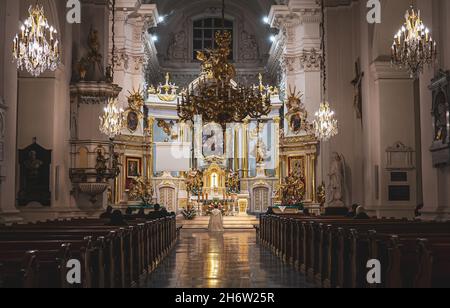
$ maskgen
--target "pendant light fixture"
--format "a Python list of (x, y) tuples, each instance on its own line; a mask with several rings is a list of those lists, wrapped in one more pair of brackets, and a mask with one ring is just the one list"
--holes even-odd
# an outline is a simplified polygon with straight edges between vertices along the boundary
[(327, 141), (338, 134), (338, 122), (335, 116), (335, 112), (331, 109), (330, 104), (326, 101), (327, 93), (327, 82), (326, 59), (326, 53), (325, 30), (325, 7), (324, 0), (322, 0), (321, 7), (322, 20), (321, 27), (321, 40), (322, 50), (321, 65), (322, 73), (321, 71), (322, 79), (322, 101), (320, 105), (319, 109), (315, 114), (315, 118), (313, 122), (315, 134), (317, 138), (321, 141)]

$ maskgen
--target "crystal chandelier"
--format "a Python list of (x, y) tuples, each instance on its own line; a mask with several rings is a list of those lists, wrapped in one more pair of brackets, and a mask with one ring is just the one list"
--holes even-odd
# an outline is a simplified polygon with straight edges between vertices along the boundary
[(47, 19), (44, 14), (44, 10), (43, 6), (36, 5), (35, 7), (30, 6), (29, 11), (29, 16), (21, 27), (21, 33), (16, 35), (13, 41), (13, 56), (17, 63), (17, 67), (21, 70), (26, 69), (32, 76), (37, 77), (47, 70), (55, 71), (60, 63), (60, 55), (59, 42), (57, 38), (57, 31), (54, 27), (49, 25)]
[[(257, 87), (250, 87), (236, 84), (233, 80), (236, 74), (235, 67), (228, 60), (231, 51), (230, 44), (231, 46), (232, 37), (230, 32), (223, 30), (216, 33), (216, 49), (202, 52), (198, 52), (197, 59), (202, 62), (202, 74), (195, 86), (193, 85), (182, 94), (181, 101), (178, 99), (178, 116), (183, 121), (193, 121), (196, 115), (201, 115), (204, 122), (214, 122), (224, 126), (228, 123), (241, 122), (247, 118), (256, 119), (269, 114), (271, 110), (271, 104), (270, 91), (266, 88), (262, 91)], [(223, 24), (225, 23), (225, 5), (223, 0), (223, 6), (222, 10)]]
[(338, 123), (334, 116), (335, 116), (334, 110), (332, 111), (328, 102), (324, 102), (320, 104), (319, 112), (318, 110), (315, 114), (315, 119), (313, 123), (316, 133), (317, 138), (323, 141), (328, 141), (332, 137), (336, 136), (338, 133)]
[[(335, 118), (335, 112), (331, 108), (329, 103), (324, 100), (320, 105), (319, 110), (315, 114), (315, 118), (313, 122), (316, 137), (322, 141), (327, 141), (338, 134), (338, 122)], [(322, 21), (321, 26), (322, 46), (323, 54), (321, 58), (322, 76), (322, 80), (323, 84), (322, 93), (323, 98), (325, 98), (327, 90), (326, 84), (327, 80), (326, 65), (326, 57), (325, 34), (325, 15), (324, 0), (322, 0)]]
[(422, 71), (425, 64), (431, 65), (436, 59), (437, 53), (436, 44), (431, 37), (430, 30), (424, 25), (420, 15), (420, 10), (416, 11), (412, 5), (405, 15), (406, 22), (394, 37), (394, 41), (392, 47), (392, 62), (393, 64), (402, 68), (406, 68), (411, 75), (412, 78), (417, 78)]
[(123, 115), (124, 111), (122, 108), (118, 108), (116, 99), (111, 98), (108, 101), (108, 105), (104, 109), (104, 114), (100, 118), (100, 126), (99, 128), (102, 133), (108, 136), (111, 140), (121, 133), (124, 125), (124, 120)]

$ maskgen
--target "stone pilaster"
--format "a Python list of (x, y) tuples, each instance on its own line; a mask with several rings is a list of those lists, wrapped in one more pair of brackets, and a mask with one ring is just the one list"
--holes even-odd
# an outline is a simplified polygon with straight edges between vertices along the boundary
[[(3, 147), (0, 159), (0, 223), (5, 222), (14, 222), (22, 220), (18, 217), (19, 212), (16, 208), (16, 137), (17, 127), (16, 123), (17, 115), (17, 69), (15, 64), (11, 60), (11, 55), (6, 47), (2, 60), (3, 64), (3, 71), (0, 80), (2, 92), (0, 99), (1, 124), (0, 141)], [(15, 0), (5, 0), (2, 7), (5, 11), (5, 13), (0, 21), (0, 27), (3, 29), (0, 32), (0, 38), (3, 42), (10, 42), (13, 38), (17, 31), (17, 22), (19, 18), (20, 2)], [(10, 46), (6, 43), (5, 46)]]

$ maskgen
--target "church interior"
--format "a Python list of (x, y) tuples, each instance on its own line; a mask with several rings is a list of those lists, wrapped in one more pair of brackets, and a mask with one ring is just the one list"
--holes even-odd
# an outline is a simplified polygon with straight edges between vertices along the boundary
[[(450, 0), (203, 0), (0, 0), (0, 288), (416, 288), (450, 287), (450, 23)], [(219, 232), (212, 227), (216, 216)]]

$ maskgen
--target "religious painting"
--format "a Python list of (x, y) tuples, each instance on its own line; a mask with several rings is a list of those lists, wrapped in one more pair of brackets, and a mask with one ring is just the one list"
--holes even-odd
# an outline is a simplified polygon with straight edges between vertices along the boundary
[(142, 175), (142, 158), (128, 157), (126, 159), (126, 189), (130, 189), (131, 184), (134, 180)]
[(303, 123), (302, 114), (301, 112), (296, 112), (290, 116), (289, 121), (289, 126), (292, 132), (297, 133), (298, 133), (301, 131)]
[(139, 158), (129, 158), (128, 156), (127, 161), (127, 177), (130, 178), (136, 178), (140, 176), (141, 174), (141, 159)]
[(139, 115), (134, 111), (129, 111), (127, 117), (127, 127), (129, 131), (133, 133), (138, 129), (139, 123)]
[(297, 92), (296, 88), (293, 90), (290, 88), (289, 94), (286, 105), (288, 111), (286, 115), (286, 118), (288, 122), (289, 132), (296, 135), (300, 134), (303, 131), (309, 133), (312, 129), (312, 125), (308, 122), (307, 117), (308, 117), (308, 113), (302, 101), (303, 94), (301, 92)]
[(50, 177), (50, 169), (52, 157), (51, 150), (47, 150), (36, 143), (34, 139), (33, 144), (24, 149), (19, 151), (20, 177), (20, 186), (18, 198), (18, 202), (20, 206), (25, 206), (33, 202), (39, 203), (43, 206), (51, 206)]
[(300, 156), (296, 157), (290, 157), (289, 160), (289, 172), (288, 174), (298, 177), (304, 177), (305, 175), (305, 157), (303, 156)]
[(224, 157), (224, 140), (222, 127), (218, 124), (214, 123), (209, 123), (203, 127), (202, 132), (202, 148), (204, 157), (208, 158), (209, 157)]

